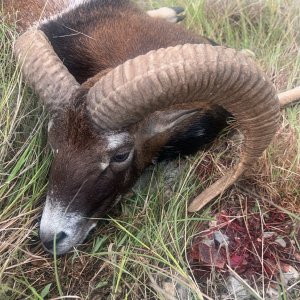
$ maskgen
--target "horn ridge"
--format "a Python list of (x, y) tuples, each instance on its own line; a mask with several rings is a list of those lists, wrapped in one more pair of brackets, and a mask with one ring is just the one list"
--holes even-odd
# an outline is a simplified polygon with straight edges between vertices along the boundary
[[(194, 45), (186, 44), (150, 52), (122, 64), (103, 77), (91, 89), (87, 97), (87, 109), (94, 122), (103, 129), (120, 129), (136, 122), (153, 112), (176, 104), (200, 101), (213, 105), (221, 106), (230, 112), (236, 119), (245, 138), (242, 146), (239, 164), (201, 194), (190, 204), (189, 211), (195, 211), (202, 207), (204, 203), (220, 194), (238, 178), (259, 157), (269, 144), (279, 125), (279, 102), (273, 85), (263, 72), (259, 69), (251, 58), (233, 49), (208, 45)], [(120, 80), (119, 72), (129, 72), (131, 76)], [(120, 94), (123, 102), (121, 111), (116, 104), (120, 98)], [(114, 82), (114, 88), (109, 88), (109, 82)]]
[(35, 28), (31, 28), (20, 36), (16, 41), (14, 47), (14, 52), (22, 68), (22, 72), (26, 80), (39, 96), (47, 107), (51, 110), (61, 108), (68, 103), (73, 96), (79, 89), (79, 84), (64, 65), (52, 48), (52, 46), (43, 31)]

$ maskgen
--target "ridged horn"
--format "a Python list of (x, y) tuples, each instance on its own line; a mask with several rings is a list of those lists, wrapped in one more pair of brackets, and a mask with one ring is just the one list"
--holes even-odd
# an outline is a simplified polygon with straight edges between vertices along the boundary
[(235, 117), (244, 137), (239, 163), (231, 170), (193, 200), (189, 206), (189, 211), (197, 211), (212, 199), (217, 196), (236, 181), (243, 173), (263, 152), (269, 144), (279, 125), (280, 108), (278, 98), (272, 83), (249, 56), (240, 53), (233, 49), (208, 45), (193, 45), (188, 44), (150, 52), (147, 54), (128, 61), (114, 69), (98, 81), (90, 90), (87, 96), (87, 109), (92, 119), (100, 128), (113, 130), (128, 126), (144, 118), (151, 113), (171, 106), (175, 104), (200, 101), (224, 107), (228, 111)]
[(71, 98), (78, 89), (79, 85), (75, 78), (73, 77), (54, 51), (47, 37), (41, 30), (35, 29), (30, 29), (19, 37), (16, 41), (14, 47), (14, 52), (22, 68), (22, 71), (26, 80), (42, 100), (49, 110), (53, 110), (61, 108), (68, 103)]
[(292, 104), (298, 100), (300, 100), (300, 86), (299, 86), (290, 90), (283, 92), (279, 94), (278, 95), (279, 100), (281, 108), (283, 108), (291, 104)]

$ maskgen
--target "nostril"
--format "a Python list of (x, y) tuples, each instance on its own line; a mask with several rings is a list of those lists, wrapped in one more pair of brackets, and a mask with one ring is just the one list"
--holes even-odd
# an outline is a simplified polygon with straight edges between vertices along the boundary
[(67, 237), (67, 234), (64, 232), (63, 231), (59, 232), (56, 236), (56, 243), (58, 244), (59, 243)]
[[(56, 248), (68, 235), (64, 232), (63, 231), (59, 232), (59, 233), (55, 235), (56, 243)], [(45, 248), (51, 251), (53, 250), (54, 244), (54, 237), (53, 239), (46, 241), (42, 241)]]

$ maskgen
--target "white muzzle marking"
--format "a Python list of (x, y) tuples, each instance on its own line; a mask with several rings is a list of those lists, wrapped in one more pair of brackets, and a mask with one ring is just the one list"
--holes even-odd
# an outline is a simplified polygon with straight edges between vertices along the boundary
[(91, 222), (86, 218), (79, 213), (73, 212), (67, 212), (65, 207), (61, 205), (58, 201), (51, 198), (47, 195), (46, 203), (44, 208), (40, 225), (40, 237), (45, 247), (48, 252), (53, 253), (52, 249), (47, 248), (45, 245), (53, 242), (55, 236), (57, 236), (63, 232), (65, 237), (63, 240), (56, 242), (56, 254), (62, 254), (67, 252), (75, 246), (84, 241), (90, 230), (96, 226), (96, 222)]

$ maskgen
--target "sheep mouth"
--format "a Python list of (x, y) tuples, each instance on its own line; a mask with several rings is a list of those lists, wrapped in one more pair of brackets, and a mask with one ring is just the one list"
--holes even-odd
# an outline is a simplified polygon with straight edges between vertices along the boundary
[(55, 251), (54, 248), (54, 241), (46, 242), (41, 238), (41, 242), (44, 250), (52, 255), (56, 255), (58, 256), (63, 255), (71, 251), (71, 250), (84, 242), (89, 234), (96, 225), (97, 222), (93, 220), (89, 221), (91, 222), (87, 222), (84, 226), (82, 223), (80, 230), (77, 231), (75, 235), (71, 235), (67, 232), (65, 237), (62, 242), (57, 242), (56, 240)]
[(66, 212), (65, 207), (60, 204), (57, 200), (47, 196), (45, 205), (40, 223), (39, 237), (45, 250), (50, 253), (59, 255), (64, 254), (71, 250), (74, 247), (83, 242), (89, 233), (96, 225), (95, 219), (87, 218), (79, 212)]
[[(97, 211), (93, 213), (91, 217), (86, 217), (76, 213), (67, 213), (63, 214), (61, 213), (62, 209), (59, 205), (52, 205), (50, 200), (48, 197), (43, 213), (40, 225), (40, 229), (39, 236), (43, 247), (45, 251), (53, 255), (62, 255), (67, 253), (85, 241), (92, 229), (96, 227), (98, 222), (103, 214), (103, 208), (100, 207)], [(106, 209), (106, 212), (109, 212), (111, 208), (120, 200), (120, 196), (110, 196), (105, 199), (104, 203), (112, 202), (111, 207)], [(49, 230), (53, 224), (56, 230)], [(55, 236), (55, 244), (54, 239), (53, 231), (58, 232)], [(55, 245), (55, 251), (53, 250)]]

